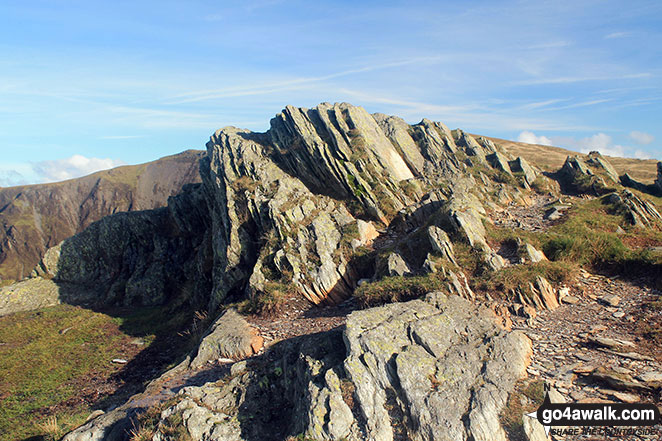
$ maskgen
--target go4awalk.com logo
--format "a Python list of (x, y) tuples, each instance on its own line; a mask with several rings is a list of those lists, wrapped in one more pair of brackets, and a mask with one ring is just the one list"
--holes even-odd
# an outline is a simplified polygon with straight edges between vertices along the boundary
[(549, 387), (545, 384), (546, 394), (543, 404), (535, 411), (525, 416), (536, 418), (544, 427), (546, 434), (565, 435), (573, 434), (580, 435), (645, 435), (662, 434), (662, 431), (654, 426), (662, 423), (659, 410), (654, 404), (648, 403), (551, 403), (549, 396)]

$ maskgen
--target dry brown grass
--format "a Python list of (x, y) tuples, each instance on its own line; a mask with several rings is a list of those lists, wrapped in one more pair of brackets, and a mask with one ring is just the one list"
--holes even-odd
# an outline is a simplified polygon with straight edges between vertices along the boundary
[[(557, 147), (522, 143), (490, 137), (485, 137), (500, 145), (513, 155), (522, 157), (532, 164), (545, 171), (556, 171), (562, 166), (565, 160), (568, 155), (575, 155), (586, 156), (586, 155), (573, 151)], [(645, 184), (652, 184), (656, 177), (657, 173), (657, 160), (645, 160), (629, 158), (622, 158), (606, 156), (607, 160), (611, 163), (620, 175), (627, 173), (633, 178), (638, 181)]]

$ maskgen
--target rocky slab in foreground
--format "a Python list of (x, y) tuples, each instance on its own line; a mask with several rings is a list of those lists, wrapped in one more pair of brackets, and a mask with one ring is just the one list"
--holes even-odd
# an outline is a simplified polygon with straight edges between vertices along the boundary
[[(235, 363), (207, 384), (182, 388), (175, 400), (161, 410), (156, 432), (151, 435), (153, 441), (169, 439), (167, 433), (175, 422), (179, 431), (195, 440), (283, 440), (300, 434), (316, 440), (371, 440), (386, 441), (402, 439), (421, 440), (506, 440), (505, 434), (499, 422), (499, 416), (516, 381), (524, 376), (531, 352), (531, 343), (522, 333), (505, 331), (497, 326), (493, 316), (459, 297), (432, 292), (424, 299), (353, 312), (348, 316), (345, 331), (335, 330), (296, 338), (275, 344), (263, 355)], [(122, 417), (136, 413), (129, 404), (87, 424), (66, 436), (65, 441), (101, 439), (122, 439), (118, 427), (131, 427), (122, 423)], [(144, 396), (134, 402), (145, 402)]]

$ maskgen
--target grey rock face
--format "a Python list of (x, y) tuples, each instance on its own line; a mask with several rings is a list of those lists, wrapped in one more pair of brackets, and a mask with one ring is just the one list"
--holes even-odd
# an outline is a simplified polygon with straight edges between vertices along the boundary
[(481, 314), (466, 300), (435, 293), (429, 295), (425, 301), (418, 300), (352, 313), (348, 318), (345, 334), (349, 354), (345, 362), (345, 369), (356, 386), (356, 396), (366, 420), (368, 440), (394, 440), (394, 410), (405, 416), (406, 438), (417, 440), (505, 440), (505, 434), (498, 421), (498, 416), (515, 381), (524, 375), (531, 344), (522, 334), (501, 332), (491, 319)]
[(16, 283), (6, 287), (0, 288), (0, 316), (2, 316), (22, 311), (27, 311), (55, 305), (60, 303), (60, 290), (56, 283), (51, 280), (40, 278), (34, 278)]
[(404, 259), (399, 254), (395, 253), (391, 253), (386, 260), (386, 276), (403, 276), (411, 274), (411, 269)]
[(456, 264), (452, 243), (446, 232), (437, 226), (431, 225), (427, 230), (427, 234), (433, 251), (450, 261), (451, 263)]
[(654, 185), (657, 187), (658, 191), (662, 192), (662, 162), (658, 162), (657, 167), (657, 177)]
[(547, 260), (547, 259), (543, 252), (537, 249), (529, 243), (525, 242), (519, 242), (518, 245), (518, 255), (526, 261), (533, 263), (537, 263), (541, 261)]

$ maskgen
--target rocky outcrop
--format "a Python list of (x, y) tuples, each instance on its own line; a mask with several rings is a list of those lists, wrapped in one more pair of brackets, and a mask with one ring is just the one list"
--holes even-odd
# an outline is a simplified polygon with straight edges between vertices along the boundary
[(514, 160), (509, 162), (510, 169), (516, 173), (522, 173), (527, 184), (531, 185), (537, 178), (538, 173), (523, 157), (519, 157)]
[[(394, 227), (400, 221), (406, 229), (421, 227), (432, 214), (439, 220), (438, 227), (465, 239), (471, 246), (483, 251), (486, 269), (496, 270), (504, 266), (504, 261), (487, 245), (483, 223), (487, 214), (476, 193), (483, 199), (486, 193), (479, 189), (460, 156), (488, 165), (488, 156), (497, 168), (509, 169), (509, 157), (489, 140), (459, 131), (451, 132), (445, 125), (425, 120), (411, 127), (399, 118), (368, 114), (364, 109), (346, 104), (322, 104), (310, 110), (288, 106), (271, 121), (271, 129), (263, 134), (227, 127), (211, 136), (200, 168), (202, 187), (183, 198), (173, 198), (167, 209), (127, 216), (113, 216), (98, 223), (63, 244), (59, 250), (51, 250), (34, 273), (62, 282), (84, 285), (94, 290), (92, 297), (105, 304), (159, 304), (179, 291), (206, 295), (207, 310), (214, 310), (229, 295), (257, 298), (292, 289), (314, 303), (340, 303), (350, 295), (360, 277), (370, 277), (352, 264), (353, 252), (377, 239), (375, 224)], [(418, 252), (414, 260), (403, 254), (404, 262), (393, 262), (387, 274), (413, 274), (422, 266), (427, 251), (437, 252), (453, 263), (452, 247), (441, 238)], [(191, 210), (176, 210), (189, 202)], [(210, 283), (211, 295), (204, 289)]]
[(550, 310), (556, 309), (559, 305), (559, 300), (557, 292), (545, 278), (541, 276), (537, 276), (534, 282), (529, 282), (528, 288), (524, 289), (520, 287), (516, 291), (518, 302), (523, 305), (529, 305), (541, 310), (547, 309)]
[(557, 173), (561, 186), (567, 189), (580, 193), (591, 193), (597, 195), (602, 195), (614, 191), (614, 185), (621, 182), (616, 171), (610, 163), (602, 156), (597, 152), (591, 152), (585, 160), (578, 156), (568, 156), (563, 166)]
[(662, 162), (658, 162), (657, 165), (657, 177), (654, 183), (655, 186), (660, 194), (662, 194)]
[(40, 278), (35, 278), (19, 282), (0, 289), (0, 316), (22, 311), (27, 311), (55, 305), (60, 303), (59, 289), (58, 285), (51, 280), (47, 280)]
[(593, 151), (588, 154), (587, 163), (588, 164), (599, 169), (603, 170), (606, 175), (611, 181), (615, 183), (619, 182), (619, 177), (617, 172), (614, 168), (598, 151)]
[(633, 226), (644, 227), (650, 227), (657, 224), (658, 226), (662, 221), (662, 217), (653, 204), (636, 196), (634, 193), (628, 190), (624, 190), (619, 193), (614, 193), (605, 197), (607, 201), (615, 207), (617, 211), (621, 212), (625, 217)]
[[(507, 440), (498, 418), (517, 380), (524, 376), (531, 350), (528, 338), (517, 332), (507, 332), (497, 326), (493, 315), (458, 297), (432, 293), (424, 299), (354, 312), (348, 318), (346, 329), (306, 336), (276, 344), (262, 356), (236, 363), (218, 378), (201, 385), (184, 387), (162, 411), (151, 440), (165, 440), (170, 427), (175, 423), (179, 433), (193, 440), (281, 440), (293, 436), (321, 440), (385, 440), (400, 439), (423, 440)], [(65, 437), (65, 441), (89, 439), (117, 439), (112, 436), (130, 415), (135, 415), (141, 398), (137, 397), (124, 406), (88, 423)]]
[(522, 263), (530, 262), (531, 263), (537, 263), (543, 261), (547, 259), (543, 252), (537, 249), (530, 244), (524, 241), (520, 240), (517, 244), (518, 248), (518, 254)]
[(198, 162), (205, 152), (191, 150), (141, 165), (119, 167), (111, 170), (103, 171), (81, 178), (57, 183), (0, 188), (0, 279), (20, 280), (28, 277), (47, 249), (83, 230), (92, 223), (106, 216), (117, 212), (147, 210), (165, 206), (168, 198), (179, 193), (185, 184), (200, 182)]

